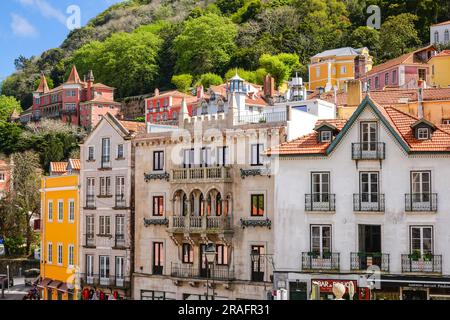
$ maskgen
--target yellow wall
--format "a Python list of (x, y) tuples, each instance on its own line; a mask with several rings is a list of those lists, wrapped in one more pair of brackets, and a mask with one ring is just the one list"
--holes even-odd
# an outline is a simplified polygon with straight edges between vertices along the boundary
[[(437, 56), (432, 58), (429, 62), (431, 73), (431, 85), (441, 87), (450, 87), (450, 55), (444, 55), (442, 56)], [(434, 73), (432, 72), (434, 68)]]
[[(75, 278), (74, 273), (75, 269), (78, 265), (78, 239), (79, 215), (78, 186), (79, 182), (78, 175), (68, 175), (66, 176), (46, 177), (41, 180), (41, 188), (42, 227), (41, 242), (41, 277), (56, 280), (67, 283), (74, 283)], [(69, 268), (69, 244), (74, 246), (74, 266)], [(69, 201), (74, 200), (74, 222), (69, 221)], [(62, 256), (62, 264), (58, 264), (57, 257), (57, 244), (62, 244), (63, 251)], [(61, 200), (63, 204), (63, 220), (58, 222), (58, 203)], [(52, 264), (48, 260), (48, 243), (52, 242), (53, 247), (52, 254)], [(52, 201), (53, 211), (53, 219), (49, 222), (49, 201)], [(53, 299), (57, 300), (57, 292), (53, 289)], [(63, 294), (62, 300), (68, 299), (67, 294)], [(44, 299), (48, 299), (46, 290), (44, 290)], [(76, 292), (73, 298), (76, 299)]]
[[(341, 57), (334, 59), (330, 62), (331, 64), (331, 85), (333, 86), (337, 85), (339, 89), (343, 88), (345, 81), (349, 79), (354, 79), (354, 57), (348, 56), (350, 57)], [(328, 81), (329, 74), (328, 63), (326, 62), (319, 63), (317, 64), (313, 62), (310, 66), (310, 90), (314, 90), (319, 87), (325, 87)], [(341, 73), (343, 65), (346, 68), (345, 73)], [(317, 69), (320, 69), (320, 74), (321, 75), (317, 76)]]

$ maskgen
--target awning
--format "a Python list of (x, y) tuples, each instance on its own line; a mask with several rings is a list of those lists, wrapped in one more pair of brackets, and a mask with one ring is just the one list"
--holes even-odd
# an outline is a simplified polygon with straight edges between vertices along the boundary
[(49, 288), (54, 289), (58, 289), (60, 285), (61, 287), (62, 283), (63, 282), (56, 280), (52, 281), (48, 286)]
[(382, 275), (380, 279), (375, 279), (372, 281), (380, 283), (382, 287), (412, 287), (433, 288), (450, 289), (450, 277), (434, 276), (388, 276)]
[(44, 288), (48, 286), (53, 280), (49, 278), (44, 278), (38, 285), (38, 287)]

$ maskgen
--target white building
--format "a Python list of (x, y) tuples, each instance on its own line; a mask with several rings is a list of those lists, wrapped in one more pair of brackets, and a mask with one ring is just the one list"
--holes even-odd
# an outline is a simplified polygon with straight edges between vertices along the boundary
[[(355, 299), (367, 299), (370, 295), (375, 299), (450, 299), (450, 254), (448, 244), (450, 236), (450, 198), (446, 196), (449, 188), (450, 172), (450, 133), (423, 119), (419, 119), (390, 107), (380, 107), (366, 97), (348, 121), (319, 121), (315, 132), (267, 151), (272, 157), (273, 168), (277, 163), (278, 171), (275, 175), (274, 272), (274, 289), (286, 288), (289, 292), (290, 299), (309, 299), (312, 291), (319, 293), (322, 299), (332, 297), (331, 289), (334, 282), (342, 281), (349, 287), (351, 282), (356, 288)], [(377, 269), (374, 278), (375, 288), (370, 292), (367, 280), (367, 269)], [(313, 284), (319, 288), (319, 292), (313, 289)]]
[(450, 43), (450, 20), (445, 22), (444, 22), (433, 25), (430, 28), (430, 42), (435, 45), (440, 44), (445, 45)]
[(81, 145), (80, 208), (80, 260), (82, 290), (86, 288), (99, 288), (109, 295), (113, 289), (118, 292), (121, 297), (130, 298), (133, 243), (134, 217), (133, 213), (134, 203), (134, 156), (131, 139), (140, 130), (145, 131), (145, 124), (126, 121), (120, 121), (108, 113), (86, 138)]

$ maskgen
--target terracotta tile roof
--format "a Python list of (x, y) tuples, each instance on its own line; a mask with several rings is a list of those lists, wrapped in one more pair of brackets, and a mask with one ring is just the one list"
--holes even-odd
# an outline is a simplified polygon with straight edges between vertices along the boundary
[(450, 56), (450, 50), (444, 50), (442, 51), (438, 54), (433, 56), (433, 57), (430, 58), (430, 60), (437, 57)]
[[(309, 134), (293, 140), (289, 142), (286, 142), (276, 147), (267, 150), (266, 154), (283, 155), (292, 155), (321, 154), (325, 155), (326, 151), (330, 144), (331, 143), (324, 143), (318, 142), (318, 132), (315, 131)], [(347, 120), (339, 119), (331, 119), (329, 120), (319, 120), (316, 125), (317, 126), (323, 123), (327, 123), (333, 125), (340, 131), (346, 124)]]
[(78, 170), (78, 172), (81, 168), (81, 163), (80, 159), (69, 159), (69, 161), (73, 170)]
[(100, 83), (96, 83), (91, 86), (94, 88), (99, 88), (110, 89), (114, 89), (114, 88), (104, 84)]
[(42, 74), (40, 78), (40, 82), (38, 87), (36, 91), (36, 92), (40, 93), (44, 93), (44, 94), (49, 92), (50, 91), (48, 86), (46, 78), (44, 74)]
[(119, 121), (128, 131), (132, 132), (141, 133), (145, 131), (146, 125), (145, 123), (132, 121), (125, 121), (119, 120)]
[(66, 82), (64, 83), (69, 84), (82, 84), (82, 82), (80, 78), (77, 70), (75, 65), (73, 65), (71, 72)]
[(159, 98), (168, 96), (183, 97), (189, 98), (194, 96), (178, 91), (179, 90), (173, 90), (169, 91), (166, 91), (161, 93), (156, 96), (149, 97), (151, 98), (149, 99)]
[(101, 95), (98, 95), (92, 99), (88, 101), (82, 102), (83, 103), (90, 103), (95, 102), (100, 103), (117, 104), (121, 104), (118, 102), (116, 102), (113, 100), (106, 98)]
[(63, 173), (67, 172), (67, 168), (68, 162), (51, 162), (50, 165), (50, 171), (53, 173)]
[(441, 26), (445, 25), (450, 24), (450, 20), (446, 21), (432, 25), (433, 26)]

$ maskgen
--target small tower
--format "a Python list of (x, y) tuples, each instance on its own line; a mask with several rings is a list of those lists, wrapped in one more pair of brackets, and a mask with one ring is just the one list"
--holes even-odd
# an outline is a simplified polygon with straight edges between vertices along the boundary
[(235, 107), (235, 116), (238, 114), (243, 114), (245, 110), (245, 102), (247, 94), (247, 91), (244, 83), (244, 79), (240, 78), (237, 72), (234, 77), (229, 80), (228, 91), (228, 102), (231, 108)]
[(94, 78), (93, 71), (91, 70), (90, 69), (86, 78), (87, 86), (87, 100), (89, 101), (93, 99), (94, 98), (93, 89), (92, 89), (94, 82), (95, 79)]
[(179, 115), (178, 122), (180, 128), (184, 127), (184, 121), (189, 118), (189, 113), (187, 104), (186, 99), (184, 96), (183, 98)]

